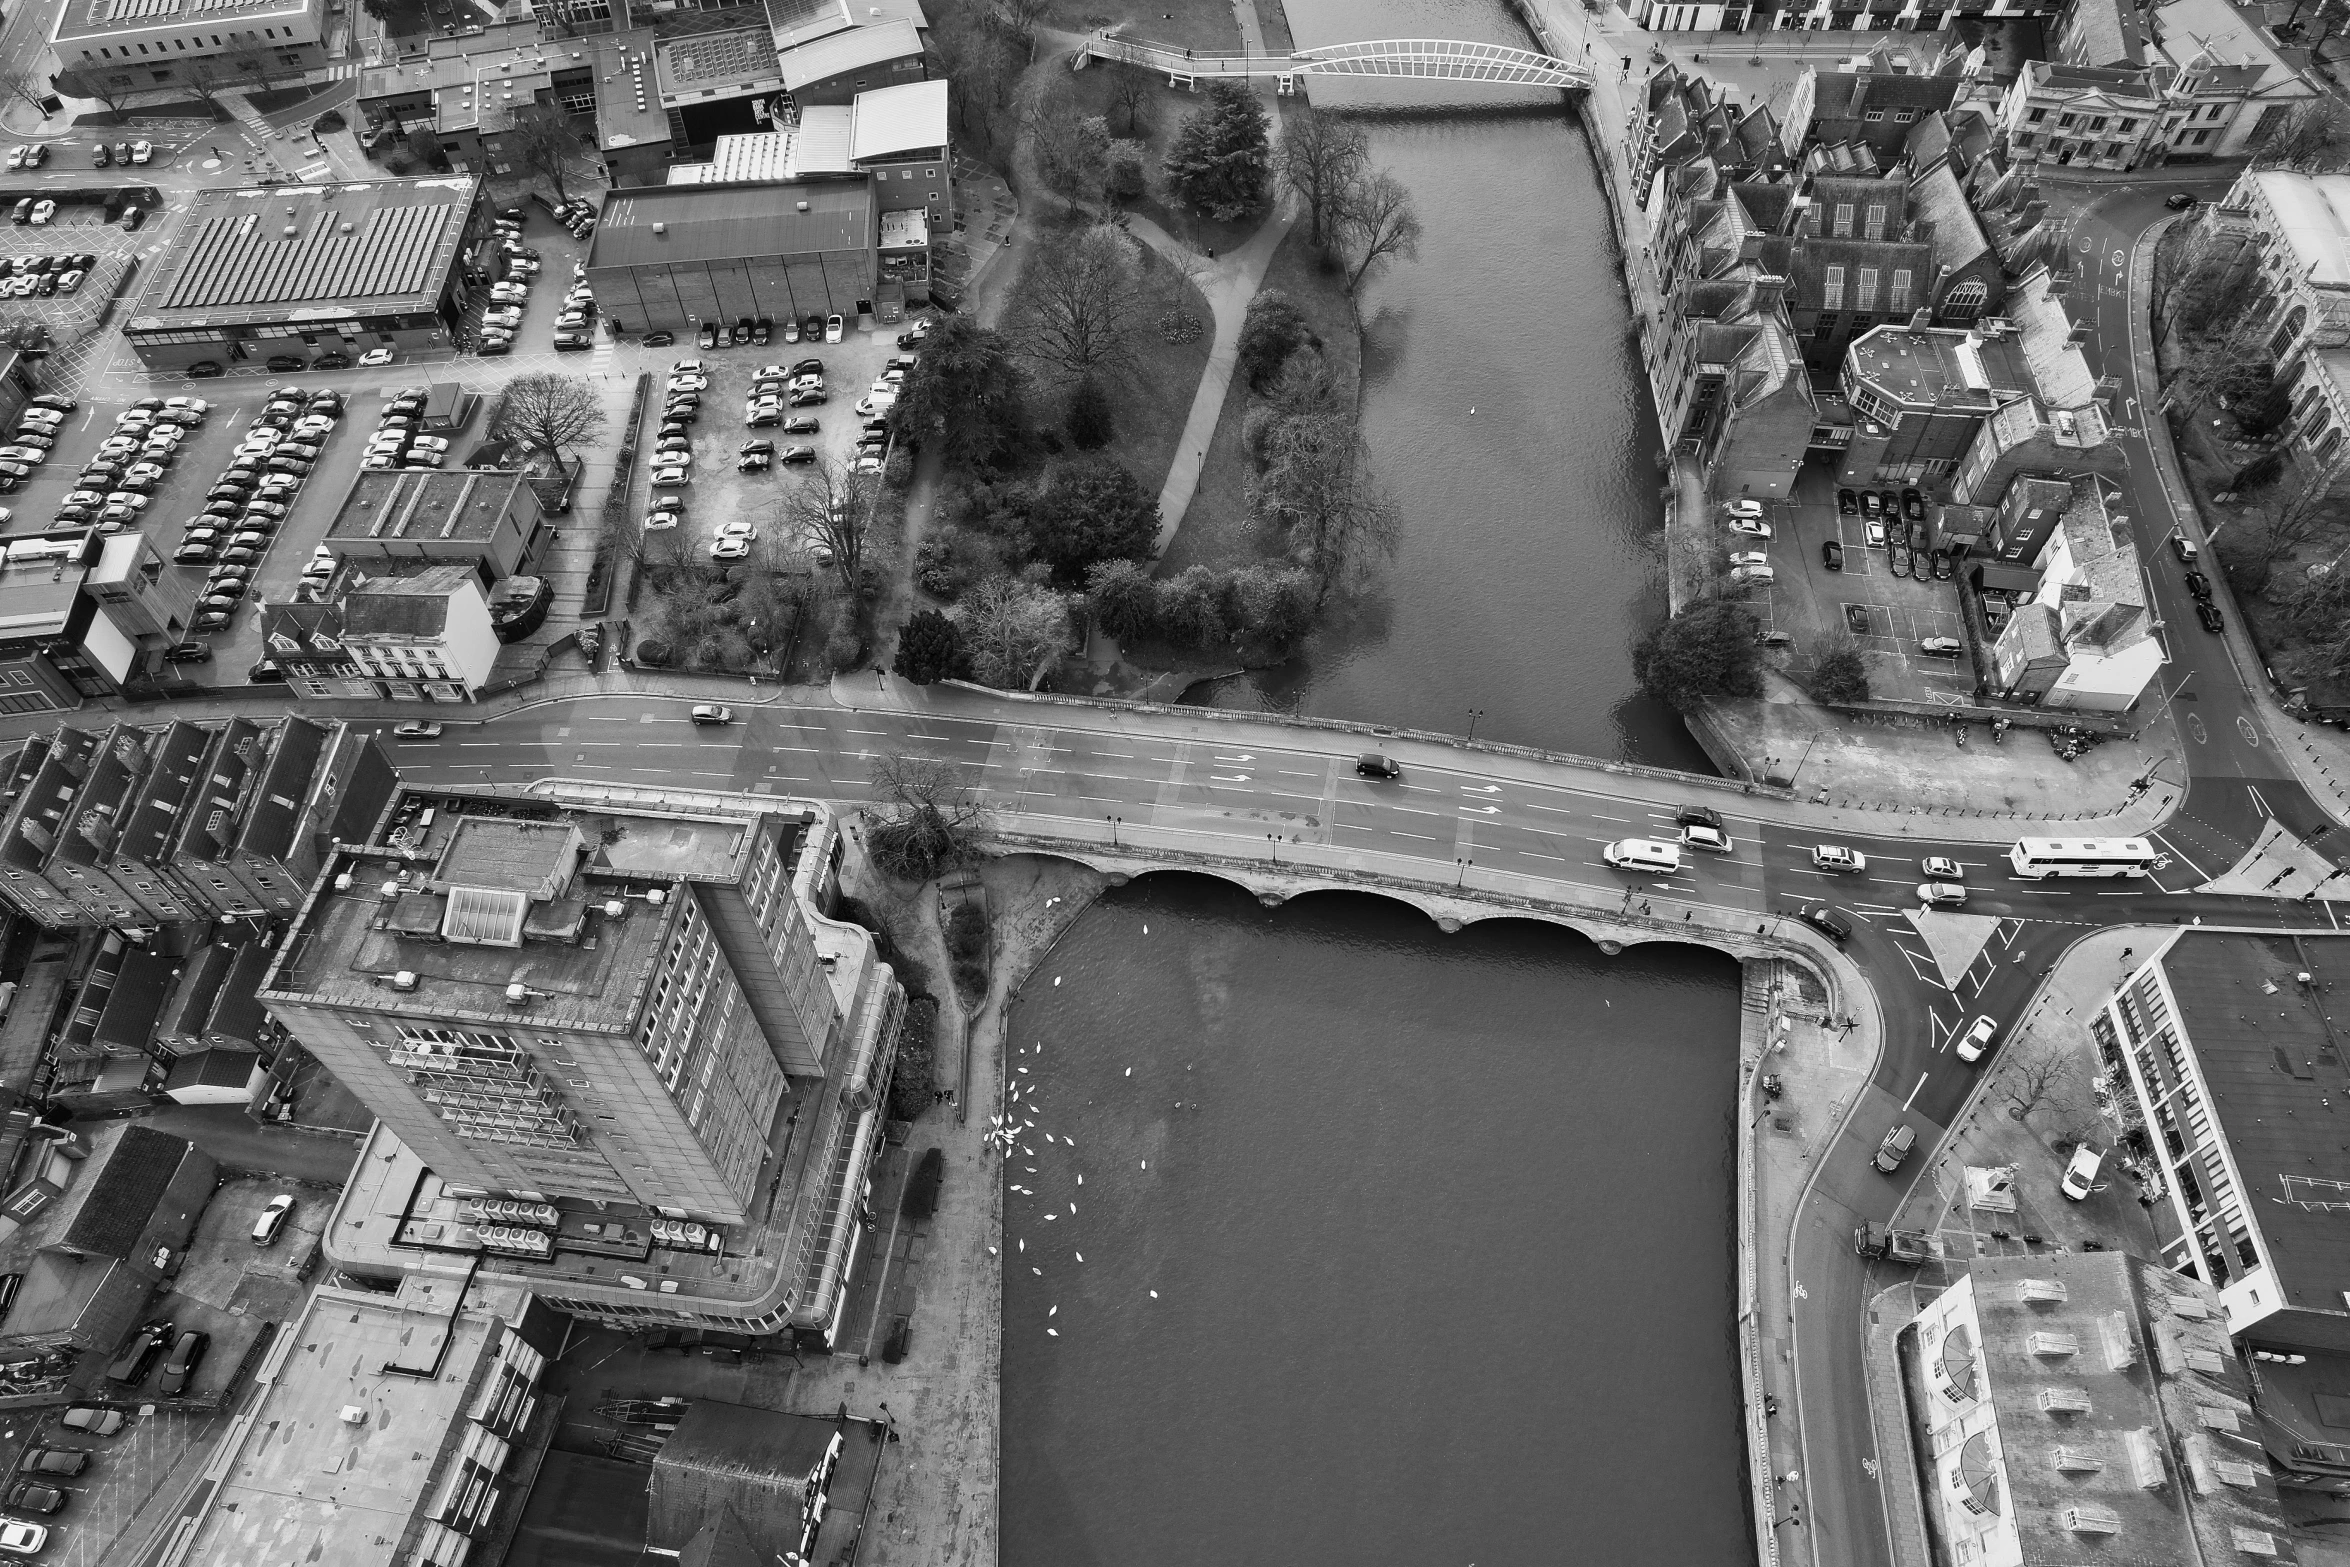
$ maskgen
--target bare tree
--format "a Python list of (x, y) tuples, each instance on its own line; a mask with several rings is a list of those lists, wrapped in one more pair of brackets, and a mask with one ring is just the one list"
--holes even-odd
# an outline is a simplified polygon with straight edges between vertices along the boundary
[(583, 377), (544, 372), (524, 375), (507, 384), (505, 400), (490, 435), (519, 443), (542, 454), (559, 467), (564, 449), (579, 446), (604, 426), (605, 414), (594, 383)]
[(1050, 187), (1075, 203), (1099, 205), (1108, 169), (1110, 139), (1106, 117), (1083, 114), (1065, 77), (1051, 73), (1034, 81), (1026, 92), (1022, 118), (1029, 130), (1039, 171)]
[(546, 177), (553, 184), (558, 201), (568, 201), (566, 179), (572, 160), (581, 155), (585, 147), (569, 116), (553, 106), (536, 106), (517, 115), (510, 128), (499, 139), (502, 146), (527, 168)]
[(1140, 272), (1133, 248), (1135, 241), (1110, 225), (1095, 225), (1066, 243), (1043, 246), (1022, 272), (1016, 309), (1022, 328), (1015, 334), (1023, 352), (1069, 381), (1134, 364), (1136, 354), (1129, 329), (1141, 310)]
[(2000, 1088), (2010, 1101), (2008, 1111), (2012, 1119), (2023, 1122), (2034, 1109), (2044, 1105), (2057, 1106), (2070, 1099), (2079, 1069), (2073, 1052), (2056, 1039), (2034, 1035), (2010, 1048), (2001, 1067)]
[(976, 780), (958, 764), (941, 758), (890, 751), (874, 756), (870, 772), (879, 818), (865, 831), (866, 848), (878, 867), (895, 878), (924, 882), (971, 857), (971, 842), (985, 817)]
[(2337, 464), (2320, 471), (2291, 498), (2267, 514), (2263, 521), (2256, 557), (2259, 571), (2265, 576), (2285, 555), (2340, 523), (2330, 485), (2341, 466)]
[(190, 61), (182, 75), (182, 83), (190, 95), (202, 103), (218, 118), (226, 117), (225, 93), (239, 85), (237, 79), (223, 69), (215, 59), (208, 58)]
[(1318, 248), (1336, 233), (1341, 215), (1353, 201), (1355, 186), (1363, 179), (1369, 153), (1367, 137), (1359, 126), (1309, 107), (1284, 111), (1275, 164), (1280, 178), (1297, 197), (1309, 216), (1310, 240)]
[(0, 69), (0, 99), (10, 99), (21, 102), (45, 116), (44, 105), (51, 95), (49, 88), (34, 70), (22, 68)]
[(829, 455), (822, 455), (780, 502), (778, 520), (782, 534), (797, 541), (820, 561), (826, 554), (846, 593), (855, 594), (867, 555), (879, 487), (878, 475), (857, 473)]
[(124, 119), (127, 107), (140, 90), (130, 75), (122, 73), (94, 74), (80, 78), (87, 95), (101, 102), (118, 123)]
[(1129, 69), (1114, 69), (1107, 107), (1125, 124), (1123, 135), (1129, 138), (1139, 137), (1149, 123), (1149, 112), (1155, 104), (1156, 81), (1144, 71)]
[(1316, 611), (1344, 581), (1367, 567), (1372, 558), (1393, 552), (1399, 530), (1395, 506), (1368, 478), (1367, 451), (1350, 412), (1334, 407), (1276, 420), (1262, 432), (1263, 469), (1252, 487), (1251, 500), (1258, 515), (1285, 528), (1293, 556), (1314, 577)]
[(1024, 43), (1032, 42), (1036, 28), (1050, 9), (1051, 0), (994, 0), (991, 13), (995, 25), (1008, 35)]
[(963, 599), (958, 617), (974, 675), (980, 682), (1001, 689), (1026, 689), (1050, 664), (1076, 643), (1065, 599), (1045, 586), (999, 574), (981, 583)]
[(2312, 173), (2339, 167), (2350, 150), (2350, 115), (2346, 115), (2341, 105), (2330, 97), (2319, 96), (2294, 109), (2257, 150), (2257, 160), (2263, 164), (2295, 168)]
[(1384, 259), (1415, 257), (1423, 230), (1406, 187), (1385, 170), (1376, 171), (1356, 181), (1339, 217), (1338, 231), (1343, 244), (1355, 257), (1346, 284), (1347, 293), (1354, 294), (1371, 268)]

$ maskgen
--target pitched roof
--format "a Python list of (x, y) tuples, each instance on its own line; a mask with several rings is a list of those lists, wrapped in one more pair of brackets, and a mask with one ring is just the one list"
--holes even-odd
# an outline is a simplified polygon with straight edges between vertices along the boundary
[(942, 79), (906, 83), (857, 93), (852, 105), (853, 119), (851, 158), (858, 162), (921, 149), (943, 147), (948, 143), (949, 84)]
[(2142, 66), (2145, 62), (2145, 34), (2134, 7), (2125, 0), (2074, 0), (2061, 30), (2065, 56), (2071, 63), (2095, 66)]
[(164, 1079), (164, 1091), (201, 1087), (244, 1089), (260, 1065), (260, 1057), (256, 1051), (228, 1048), (210, 1048), (183, 1055), (174, 1060)]
[(870, 245), (875, 231), (874, 199), (867, 182), (820, 181), (794, 184), (712, 184), (630, 187), (609, 194), (593, 242), (588, 266), (594, 269), (859, 251)]
[(1954, 172), (1945, 164), (1938, 164), (1914, 180), (1909, 190), (1919, 219), (1932, 225), (1933, 254), (1936, 265), (1956, 271), (1967, 267), (1990, 251), (1989, 242)]
[(787, 49), (780, 58), (786, 90), (796, 93), (808, 86), (857, 70), (899, 59), (919, 58), (924, 51), (915, 23), (901, 18), (868, 26), (856, 27)]
[(446, 628), (449, 598), (473, 584), (476, 568), (466, 563), (451, 562), (434, 565), (409, 575), (368, 578), (345, 594), (343, 602), (345, 630), (348, 637), (436, 637)]
[(94, 1256), (128, 1259), (190, 1149), (188, 1140), (139, 1125), (129, 1125), (97, 1170), (84, 1173), (60, 1200), (60, 1206), (73, 1205), (59, 1228), (53, 1231), (53, 1244)]
[(2094, 400), (2099, 383), (2074, 335), (2079, 330), (2060, 291), (2060, 281), (2043, 267), (2033, 270), (2009, 289), (2003, 311), (2020, 329), (2021, 346), (2038, 396), (2056, 409), (2075, 409)]

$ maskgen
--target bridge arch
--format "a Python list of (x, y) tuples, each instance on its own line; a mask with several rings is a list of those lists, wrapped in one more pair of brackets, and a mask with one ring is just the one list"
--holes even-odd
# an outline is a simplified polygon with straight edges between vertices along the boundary
[(1167, 75), (1172, 86), (1194, 87), (1200, 78), (1276, 78), (1281, 92), (1290, 92), (1299, 78), (1348, 76), (1453, 81), (1575, 89), (1589, 87), (1592, 73), (1585, 65), (1505, 45), (1449, 40), (1416, 39), (1360, 41), (1277, 55), (1245, 52), (1211, 56), (1178, 47), (1119, 36), (1106, 27), (1089, 34), (1070, 62), (1078, 70), (1097, 59), (1135, 65)]

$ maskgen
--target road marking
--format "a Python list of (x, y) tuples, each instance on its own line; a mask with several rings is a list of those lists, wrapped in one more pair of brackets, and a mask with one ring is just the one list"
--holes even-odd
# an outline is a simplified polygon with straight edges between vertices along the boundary
[(1391, 830), (1393, 835), (1396, 836), (1416, 839), (1421, 841), (1434, 842), (1438, 841), (1434, 836), (1412, 833), (1399, 830)]
[(1910, 1109), (1930, 1076), (1930, 1072), (1922, 1072), (1920, 1078), (1901, 1108), (1903, 1113), (1907, 1113)]
[(1630, 819), (1620, 818), (1592, 813), (1593, 819), (1611, 822), (1622, 825), (1631, 825)]

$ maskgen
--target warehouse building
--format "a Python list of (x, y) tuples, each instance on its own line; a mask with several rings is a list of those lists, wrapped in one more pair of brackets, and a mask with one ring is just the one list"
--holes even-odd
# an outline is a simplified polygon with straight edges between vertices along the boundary
[(863, 180), (829, 180), (790, 184), (687, 184), (616, 191), (606, 204), (588, 261), (588, 279), (613, 330), (626, 335), (659, 329), (691, 333), (707, 322), (873, 313), (878, 275), (878, 227), (874, 193)]
[(488, 223), (479, 180), (460, 176), (329, 185), (285, 185), (201, 190), (150, 275), (153, 280), (125, 323), (124, 335), (149, 368), (180, 371), (206, 361), (220, 366), (290, 356), (305, 364), (327, 351), (354, 355), (377, 346), (412, 349), (447, 345), (467, 303), (460, 259)]

